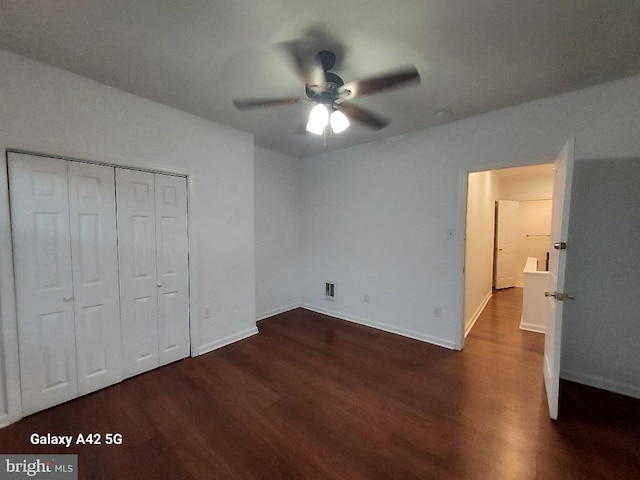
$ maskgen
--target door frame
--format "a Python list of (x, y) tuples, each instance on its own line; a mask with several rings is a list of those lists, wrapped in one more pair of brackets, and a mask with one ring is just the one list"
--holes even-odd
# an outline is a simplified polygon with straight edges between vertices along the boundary
[(555, 160), (555, 156), (525, 159), (520, 163), (516, 163), (515, 160), (510, 160), (505, 163), (492, 163), (475, 165), (472, 167), (462, 169), (460, 175), (460, 182), (459, 199), (460, 205), (458, 223), (458, 231), (462, 232), (460, 243), (461, 256), (462, 260), (460, 282), (460, 300), (461, 307), (458, 333), (457, 350), (463, 350), (465, 341), (465, 318), (464, 318), (466, 290), (466, 262), (467, 226), (468, 184), (469, 174), (474, 173), (520, 167), (526, 167), (547, 164), (553, 164)]
[(187, 190), (187, 204), (188, 288), (190, 352), (191, 357), (198, 355), (199, 335), (198, 322), (194, 321), (195, 303), (192, 286), (197, 277), (191, 259), (190, 250), (195, 249), (194, 238), (189, 232), (192, 222), (190, 204), (193, 186), (189, 171), (152, 165), (136, 166), (116, 161), (107, 162), (90, 158), (79, 158), (72, 156), (6, 147), (2, 153), (0, 160), (0, 243), (3, 247), (0, 251), (0, 342), (2, 346), (0, 362), (0, 398), (2, 394), (2, 379), (7, 389), (0, 401), (0, 429), (23, 418), (19, 367), (16, 292), (9, 194), (8, 153), (25, 154), (98, 165), (182, 177), (186, 178)]

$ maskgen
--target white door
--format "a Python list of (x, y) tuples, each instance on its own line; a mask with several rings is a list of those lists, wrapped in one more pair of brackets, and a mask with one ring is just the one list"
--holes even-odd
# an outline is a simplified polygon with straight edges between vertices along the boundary
[(494, 285), (496, 289), (512, 287), (516, 285), (517, 266), (516, 261), (516, 255), (518, 224), (518, 210), (519, 204), (517, 201), (499, 200), (496, 207), (496, 244), (495, 267), (495, 274)]
[(9, 153), (8, 158), (17, 306), (20, 370), (23, 414), (27, 415), (74, 398), (78, 396), (75, 338), (67, 172), (67, 161), (24, 154)]
[(555, 162), (555, 170), (549, 265), (548, 288), (545, 294), (548, 298), (549, 306), (545, 334), (544, 365), (544, 377), (550, 416), (553, 420), (558, 418), (558, 406), (560, 367), (562, 322), (563, 308), (562, 296), (566, 294), (564, 290), (566, 257), (565, 247), (567, 240), (574, 155), (574, 149), (575, 139), (570, 139), (564, 147)]
[(189, 348), (188, 262), (186, 186), (186, 178), (159, 174), (155, 174), (156, 240), (156, 247), (158, 307), (159, 363), (163, 365), (188, 356)]
[(68, 171), (74, 298), (78, 383), (79, 394), (83, 395), (115, 383), (122, 379), (122, 370), (116, 227), (115, 206), (115, 187), (114, 168), (70, 161), (68, 165)]
[(120, 273), (120, 294), (124, 376), (129, 377), (157, 367), (159, 364), (158, 355), (157, 291), (156, 272), (156, 238), (155, 189), (154, 174), (124, 169), (116, 169), (116, 185), (119, 265)]

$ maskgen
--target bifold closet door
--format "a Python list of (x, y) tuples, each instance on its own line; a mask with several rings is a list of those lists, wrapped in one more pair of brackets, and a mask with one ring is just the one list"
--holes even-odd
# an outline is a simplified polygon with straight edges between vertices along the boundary
[(122, 358), (119, 303), (114, 168), (70, 161), (68, 167), (71, 242), (73, 274), (77, 361), (79, 394), (83, 395), (118, 382), (122, 379)]
[(120, 292), (122, 323), (124, 371), (125, 376), (132, 376), (187, 356), (189, 352), (189, 330), (186, 215), (186, 182), (185, 178), (121, 169), (116, 169), (117, 215), (119, 242)]
[(70, 242), (67, 161), (23, 154), (9, 153), (9, 173), (18, 327), (20, 370), (23, 414), (27, 415), (74, 398), (78, 396), (76, 361), (71, 251)]
[(118, 284), (114, 168), (32, 155), (9, 153), (12, 224), (18, 317), (19, 350), (23, 412), (29, 414), (118, 382), (122, 377), (122, 370)]
[(155, 188), (153, 174), (132, 170), (116, 169), (117, 216), (120, 281), (121, 321), (123, 345), (123, 361), (124, 375), (128, 377), (155, 368), (159, 365), (158, 354), (157, 299), (156, 267)]
[(182, 177), (154, 174), (156, 209), (156, 254), (158, 299), (159, 364), (164, 365), (185, 357), (189, 355), (189, 322), (188, 285), (188, 257), (186, 187), (186, 179)]

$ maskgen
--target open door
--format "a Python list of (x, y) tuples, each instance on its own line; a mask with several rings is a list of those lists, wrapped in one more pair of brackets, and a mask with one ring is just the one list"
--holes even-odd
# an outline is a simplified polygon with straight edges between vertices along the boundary
[(548, 288), (545, 294), (549, 302), (548, 315), (546, 322), (544, 357), (544, 378), (550, 417), (555, 420), (558, 416), (558, 407), (563, 306), (563, 301), (574, 297), (564, 292), (567, 240), (571, 189), (574, 158), (574, 149), (575, 139), (570, 139), (566, 144), (556, 160), (554, 165), (555, 173), (554, 181), (550, 255), (549, 262)]

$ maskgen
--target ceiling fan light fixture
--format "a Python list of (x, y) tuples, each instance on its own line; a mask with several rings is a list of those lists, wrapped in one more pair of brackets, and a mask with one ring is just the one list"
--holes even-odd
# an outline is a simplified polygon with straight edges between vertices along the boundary
[(330, 118), (330, 122), (333, 133), (337, 134), (342, 132), (347, 129), (350, 125), (349, 120), (345, 114), (340, 111), (336, 110), (331, 113)]
[(313, 133), (317, 135), (322, 135), (326, 126), (329, 122), (329, 112), (327, 108), (324, 104), (319, 103), (311, 110), (306, 128), (307, 132)]

